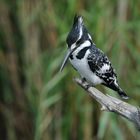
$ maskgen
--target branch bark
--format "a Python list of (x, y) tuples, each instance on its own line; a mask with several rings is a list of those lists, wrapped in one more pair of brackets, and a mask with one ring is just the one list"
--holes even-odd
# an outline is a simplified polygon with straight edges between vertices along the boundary
[(82, 80), (78, 78), (74, 78), (74, 81), (79, 85), (85, 90), (87, 91), (87, 93), (99, 103), (100, 103), (102, 107), (101, 109), (102, 111), (106, 111), (113, 112), (122, 116), (126, 118), (130, 121), (134, 123), (137, 129), (140, 131), (140, 108), (138, 107), (136, 107), (121, 100), (111, 96), (103, 94), (103, 93), (96, 89), (97, 88), (91, 87), (87, 88), (87, 84), (82, 82)]

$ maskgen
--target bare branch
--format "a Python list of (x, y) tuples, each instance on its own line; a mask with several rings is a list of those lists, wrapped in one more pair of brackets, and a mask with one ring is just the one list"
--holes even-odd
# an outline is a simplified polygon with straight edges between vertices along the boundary
[(97, 88), (91, 87), (87, 88), (87, 84), (82, 82), (82, 80), (78, 78), (74, 78), (74, 81), (84, 89), (88, 92), (87, 93), (99, 103), (100, 103), (102, 107), (101, 110), (110, 111), (108, 112), (113, 112), (122, 116), (133, 122), (139, 131), (140, 131), (140, 108), (138, 107), (136, 107), (125, 102), (121, 100), (111, 96), (103, 94), (103, 93), (96, 89)]

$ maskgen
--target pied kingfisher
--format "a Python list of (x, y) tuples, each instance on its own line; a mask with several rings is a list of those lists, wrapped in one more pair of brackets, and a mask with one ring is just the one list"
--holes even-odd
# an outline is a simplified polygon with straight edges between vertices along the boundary
[(108, 58), (100, 49), (96, 48), (96, 46), (93, 42), (91, 37), (86, 28), (83, 22), (83, 18), (81, 16), (77, 16), (77, 14), (74, 18), (73, 24), (71, 29), (68, 35), (66, 40), (68, 47), (68, 51), (61, 66), (60, 71), (62, 71), (68, 59), (68, 57), (70, 61), (73, 66), (79, 73), (82, 78), (83, 83), (85, 80), (90, 86), (94, 86), (98, 84), (101, 84), (118, 92), (119, 95), (124, 99), (128, 99), (128, 97), (126, 94), (120, 87), (117, 80), (117, 76), (114, 69), (112, 67), (111, 63)]

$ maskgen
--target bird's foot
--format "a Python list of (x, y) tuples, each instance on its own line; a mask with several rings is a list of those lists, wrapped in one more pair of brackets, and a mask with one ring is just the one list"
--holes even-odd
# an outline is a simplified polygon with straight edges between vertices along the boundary
[(85, 87), (86, 91), (87, 90), (91, 87), (93, 86), (90, 84), (86, 84)]
[(82, 79), (81, 79), (83, 84), (88, 81), (85, 80), (87, 79), (83, 77)]
[(92, 87), (92, 85), (88, 83), (86, 79), (84, 78), (82, 78), (82, 83), (87, 91), (90, 87)]

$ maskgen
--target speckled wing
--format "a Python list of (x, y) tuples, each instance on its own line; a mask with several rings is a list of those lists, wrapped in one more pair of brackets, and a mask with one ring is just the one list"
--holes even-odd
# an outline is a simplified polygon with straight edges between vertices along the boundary
[(110, 62), (108, 58), (101, 50), (97, 48), (93, 45), (90, 49), (90, 53), (91, 52), (88, 57), (88, 62), (89, 66), (93, 73), (94, 73), (104, 81), (106, 85), (107, 84), (108, 86), (108, 84), (113, 82), (116, 81), (117, 76), (116, 75), (114, 69), (112, 67)]

